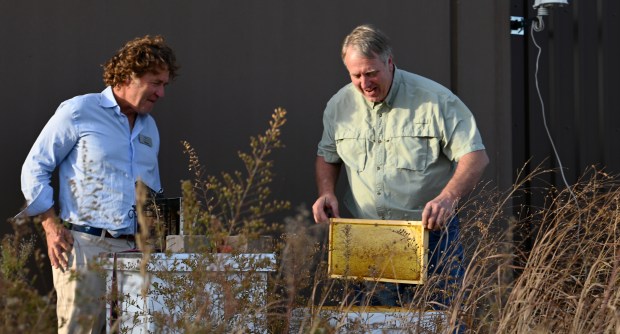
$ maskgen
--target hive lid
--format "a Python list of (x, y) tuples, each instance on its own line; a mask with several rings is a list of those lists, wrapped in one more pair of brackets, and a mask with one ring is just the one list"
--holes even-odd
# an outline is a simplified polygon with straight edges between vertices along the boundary
[(423, 284), (426, 278), (426, 272), (428, 257), (428, 232), (422, 225), (421, 221), (380, 220), (331, 218), (329, 230), (328, 275), (333, 278), (348, 278), (397, 283), (418, 284)]

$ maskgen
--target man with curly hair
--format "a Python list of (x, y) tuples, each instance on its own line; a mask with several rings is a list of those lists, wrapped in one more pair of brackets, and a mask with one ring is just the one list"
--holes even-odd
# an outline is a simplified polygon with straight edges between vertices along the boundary
[[(104, 66), (103, 80), (107, 87), (102, 92), (77, 96), (62, 103), (45, 126), (30, 151), (22, 168), (21, 183), (27, 206), (23, 212), (31, 217), (39, 214), (46, 237), (48, 254), (52, 267), (54, 284), (57, 294), (57, 309), (59, 333), (100, 333), (105, 327), (105, 277), (94, 269), (95, 258), (102, 252), (118, 252), (135, 248), (136, 216), (134, 211), (136, 200), (136, 183), (140, 181), (155, 192), (160, 192), (161, 188), (157, 157), (160, 143), (158, 130), (154, 120), (149, 114), (158, 100), (164, 96), (165, 87), (177, 74), (178, 67), (174, 53), (161, 36), (147, 36), (128, 41)], [(50, 182), (53, 171), (58, 167), (59, 179), (58, 199), (60, 212), (58, 217), (54, 208), (54, 192)]]

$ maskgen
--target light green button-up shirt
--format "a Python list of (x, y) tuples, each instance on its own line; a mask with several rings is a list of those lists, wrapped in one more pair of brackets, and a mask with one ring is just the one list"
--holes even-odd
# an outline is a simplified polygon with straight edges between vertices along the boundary
[(473, 115), (461, 100), (446, 88), (433, 81), (417, 75), (396, 69), (390, 91), (383, 103), (369, 103), (352, 84), (346, 86), (333, 96), (327, 104), (323, 117), (324, 131), (318, 147), (318, 155), (324, 157), (326, 162), (335, 163), (343, 162), (350, 186), (343, 202), (355, 218), (420, 220), (420, 213), (426, 203), (438, 195), (452, 176), (459, 158), (467, 153), (484, 149)]

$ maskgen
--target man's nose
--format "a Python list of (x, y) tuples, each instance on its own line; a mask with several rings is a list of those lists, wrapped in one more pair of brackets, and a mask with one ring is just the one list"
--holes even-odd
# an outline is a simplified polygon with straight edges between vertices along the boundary
[(156, 95), (161, 98), (165, 96), (165, 90), (164, 86), (159, 87), (156, 91)]
[(362, 88), (367, 88), (369, 87), (371, 83), (369, 79), (366, 77), (361, 75), (360, 82)]

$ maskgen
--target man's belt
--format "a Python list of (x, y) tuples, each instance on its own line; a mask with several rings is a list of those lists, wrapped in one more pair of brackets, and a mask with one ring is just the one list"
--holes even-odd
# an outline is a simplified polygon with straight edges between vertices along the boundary
[[(96, 236), (101, 236), (102, 234), (107, 238), (115, 238), (108, 231), (101, 228), (94, 227), (82, 225), (69, 224), (71, 230), (79, 232), (85, 233)], [(115, 239), (121, 239), (125, 240), (134, 241), (135, 240), (134, 235), (120, 235)]]

